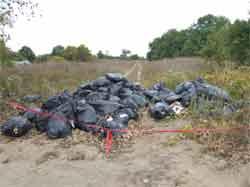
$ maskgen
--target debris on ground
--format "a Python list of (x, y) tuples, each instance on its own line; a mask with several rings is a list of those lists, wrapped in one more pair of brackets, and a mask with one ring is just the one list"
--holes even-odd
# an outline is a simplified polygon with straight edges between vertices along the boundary
[[(48, 137), (53, 139), (58, 138), (63, 138), (71, 135), (72, 129), (77, 128), (87, 132), (98, 133), (103, 128), (114, 130), (120, 130), (128, 128), (129, 121), (138, 119), (139, 114), (139, 109), (149, 107), (149, 112), (152, 118), (159, 120), (171, 115), (180, 115), (192, 102), (205, 97), (208, 101), (221, 100), (225, 103), (225, 114), (235, 110), (226, 107), (231, 100), (227, 92), (222, 89), (210, 84), (206, 83), (203, 79), (199, 78), (193, 81), (187, 81), (177, 85), (175, 90), (168, 89), (163, 82), (159, 82), (148, 89), (143, 88), (140, 84), (130, 81), (121, 74), (117, 73), (109, 73), (104, 76), (79, 86), (73, 93), (66, 91), (50, 97), (42, 104), (41, 108), (34, 108), (30, 111), (26, 111), (22, 117), (13, 117), (1, 126), (2, 134), (9, 136), (18, 137), (24, 135), (34, 126), (38, 131), (47, 133)], [(25, 101), (32, 102), (39, 100), (41, 96), (31, 95), (23, 98)], [(123, 133), (117, 131), (112, 135), (119, 135)], [(92, 126), (101, 127), (96, 128)]]

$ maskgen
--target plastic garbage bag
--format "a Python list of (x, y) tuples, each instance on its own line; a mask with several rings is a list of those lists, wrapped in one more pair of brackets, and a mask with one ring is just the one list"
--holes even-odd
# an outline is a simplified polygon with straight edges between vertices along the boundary
[(159, 120), (164, 118), (169, 115), (173, 114), (173, 111), (169, 105), (163, 102), (159, 102), (157, 103), (151, 107), (150, 108), (149, 112), (150, 112), (151, 117), (153, 117), (155, 119), (159, 119)]
[(114, 115), (118, 115), (118, 116), (123, 114), (127, 114), (129, 118), (130, 119), (137, 120), (139, 116), (137, 112), (137, 111), (134, 110), (130, 108), (125, 108), (121, 109), (115, 112)]
[(120, 102), (121, 99), (117, 96), (109, 95), (109, 101), (114, 102), (118, 102), (116, 103)]
[(47, 110), (50, 111), (58, 107), (58, 106), (63, 104), (73, 99), (72, 95), (67, 91), (64, 91), (64, 92), (58, 95), (50, 97), (49, 98), (44, 104), (43, 102), (42, 108), (43, 110)]
[(125, 107), (126, 108), (130, 108), (134, 110), (137, 110), (139, 107), (137, 103), (136, 103), (132, 97), (128, 97), (124, 99), (121, 101), (121, 105), (122, 103)]
[(25, 112), (23, 116), (23, 117), (27, 119), (31, 122), (34, 123), (37, 121), (40, 116), (40, 115), (44, 114), (42, 113), (42, 109), (38, 108), (30, 108), (29, 111)]
[(89, 94), (86, 98), (86, 99), (88, 102), (91, 101), (104, 100), (108, 100), (109, 94), (107, 93), (93, 92)]
[(59, 113), (55, 113), (54, 115), (49, 118), (47, 128), (47, 134), (49, 138), (54, 139), (60, 138), (64, 138), (72, 134), (71, 127), (71, 125), (69, 121), (65, 118), (63, 114)]
[(91, 106), (87, 104), (82, 104), (77, 107), (77, 127), (82, 130), (87, 131), (91, 131), (91, 127), (90, 129), (87, 125), (95, 125), (97, 121), (97, 115), (95, 109)]
[(109, 86), (111, 83), (112, 82), (105, 77), (101, 77), (97, 79), (92, 82), (93, 86), (96, 87), (100, 87)]
[(98, 101), (93, 101), (87, 102), (96, 110), (97, 114), (104, 116), (105, 115), (114, 113), (115, 111), (119, 109), (124, 107), (123, 105), (118, 103), (105, 100), (96, 100)]
[(145, 97), (141, 95), (134, 94), (130, 96), (133, 100), (138, 106), (139, 107), (141, 108), (147, 106), (148, 102), (146, 101)]
[(123, 75), (119, 73), (107, 73), (106, 76), (106, 78), (113, 82), (119, 82), (124, 80), (125, 79)]
[(123, 99), (132, 95), (133, 93), (133, 91), (129, 88), (121, 88), (119, 92), (119, 95), (118, 96)]
[(32, 128), (32, 126), (28, 119), (20, 116), (16, 116), (18, 117), (13, 117), (11, 118), (1, 126), (1, 131), (3, 135), (14, 137), (20, 137), (24, 135), (29, 132)]
[(38, 131), (42, 133), (46, 132), (47, 130), (48, 121), (50, 116), (48, 115), (39, 115), (34, 123), (35, 123), (35, 127), (37, 130)]
[(199, 94), (203, 94), (207, 96), (208, 96), (209, 99), (221, 99), (225, 101), (230, 101), (231, 99), (228, 93), (224, 90), (220, 88), (219, 87), (204, 83), (205, 84), (200, 84), (197, 90)]
[(118, 96), (120, 91), (123, 87), (123, 82), (119, 82), (119, 83), (114, 84), (109, 87), (109, 93), (112, 95)]
[[(109, 116), (108, 118), (100, 120), (98, 123), (98, 124), (104, 128), (108, 129), (113, 130), (112, 133), (115, 137), (116, 136), (124, 134), (124, 132), (119, 132), (119, 130), (123, 130), (127, 128), (128, 127), (126, 123), (123, 123), (119, 121), (114, 119), (113, 117)], [(104, 137), (106, 133), (107, 132), (104, 132)]]

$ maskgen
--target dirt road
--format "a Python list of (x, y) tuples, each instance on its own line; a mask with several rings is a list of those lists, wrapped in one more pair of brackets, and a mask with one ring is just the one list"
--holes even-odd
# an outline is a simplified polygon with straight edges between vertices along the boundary
[[(222, 159), (203, 152), (203, 146), (188, 140), (180, 140), (171, 145), (170, 143), (177, 134), (156, 134), (133, 138), (131, 142), (112, 153), (111, 158), (107, 159), (99, 147), (95, 145), (96, 138), (92, 138), (89, 134), (75, 130), (72, 138), (65, 140), (48, 140), (45, 135), (39, 135), (33, 132), (23, 138), (17, 139), (9, 139), (0, 135), (0, 187), (77, 187), (81, 186), (94, 187), (100, 186), (117, 187), (128, 187), (132, 186), (153, 187), (239, 187), (250, 187), (250, 176), (249, 178), (250, 165), (228, 167), (228, 163)], [(179, 128), (191, 122), (188, 119), (169, 122), (156, 122), (150, 119), (145, 112), (140, 124), (144, 127), (165, 128)], [(141, 80), (142, 65), (137, 63), (132, 68), (127, 76), (140, 82)]]

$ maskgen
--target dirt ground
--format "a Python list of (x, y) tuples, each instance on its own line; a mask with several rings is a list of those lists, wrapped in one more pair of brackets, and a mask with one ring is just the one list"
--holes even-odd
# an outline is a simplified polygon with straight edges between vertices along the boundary
[[(31, 132), (25, 137), (18, 139), (12, 139), (0, 136), (0, 187), (74, 187), (85, 186), (89, 187), (104, 186), (115, 187), (119, 186), (124, 187), (136, 186), (149, 187), (158, 187), (158, 186), (171, 187), (250, 187), (250, 164), (244, 165), (239, 165), (235, 163), (231, 166), (223, 159), (204, 152), (204, 147), (190, 140), (179, 140), (172, 145), (168, 144), (178, 135), (174, 134), (154, 134), (135, 137), (128, 143), (118, 148), (116, 146), (109, 158), (106, 158), (101, 145), (97, 147), (97, 139), (86, 133), (75, 130), (73, 136), (65, 140), (48, 140), (45, 135), (40, 135), (35, 132)], [(180, 128), (185, 125), (190, 123), (190, 119), (180, 119), (169, 122), (156, 122), (149, 118), (144, 114), (140, 123), (143, 127), (158, 128)], [(141, 79), (142, 66), (139, 64), (133, 67), (134, 69), (131, 73), (139, 83)]]
[[(89, 143), (87, 134), (82, 132), (76, 131), (71, 139), (65, 140), (47, 140), (46, 136), (42, 135), (33, 136), (32, 133), (25, 137), (17, 140), (13, 140), (2, 137), (0, 139), (0, 186), (9, 187), (32, 187), (36, 186), (43, 187), (72, 187), (87, 186), (91, 187), (100, 186), (137, 186), (152, 187), (156, 186), (179, 187), (221, 187), (225, 186), (230, 187), (246, 187), (250, 186), (250, 179), (249, 174), (250, 168), (250, 164), (242, 166), (228, 167), (228, 163), (224, 160), (212, 156), (203, 152), (203, 146), (188, 140), (182, 140), (171, 146), (167, 144), (176, 134), (155, 134), (134, 138), (132, 143), (122, 147), (117, 153), (113, 152), (110, 156), (110, 158), (106, 158), (103, 152), (98, 147), (93, 144)], [(167, 124), (161, 123), (160, 125), (148, 119), (143, 121), (148, 126), (158, 126), (160, 128), (178, 128), (190, 122), (187, 120), (176, 120)]]

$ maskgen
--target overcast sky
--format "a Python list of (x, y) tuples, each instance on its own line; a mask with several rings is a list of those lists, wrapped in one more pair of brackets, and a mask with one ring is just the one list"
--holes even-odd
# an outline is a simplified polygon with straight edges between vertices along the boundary
[(168, 30), (172, 28), (183, 29), (189, 26), (193, 23), (200, 17), (209, 13), (216, 15), (222, 15), (227, 17), (231, 20), (240, 19), (246, 19), (248, 16), (248, 9), (250, 6), (249, 0), (37, 0), (40, 5), (39, 7), (42, 17), (38, 17), (29, 22), (24, 19), (19, 19), (12, 30), (11, 35), (12, 39), (8, 44), (12, 49), (16, 50), (24, 45), (28, 45), (34, 50), (36, 54), (50, 53), (53, 46), (60, 44), (65, 46), (70, 45), (78, 45), (82, 43), (88, 46), (94, 54), (99, 50), (108, 51), (113, 55), (119, 55), (122, 48), (129, 49), (134, 53), (141, 55), (145, 55), (148, 50), (148, 43)]

